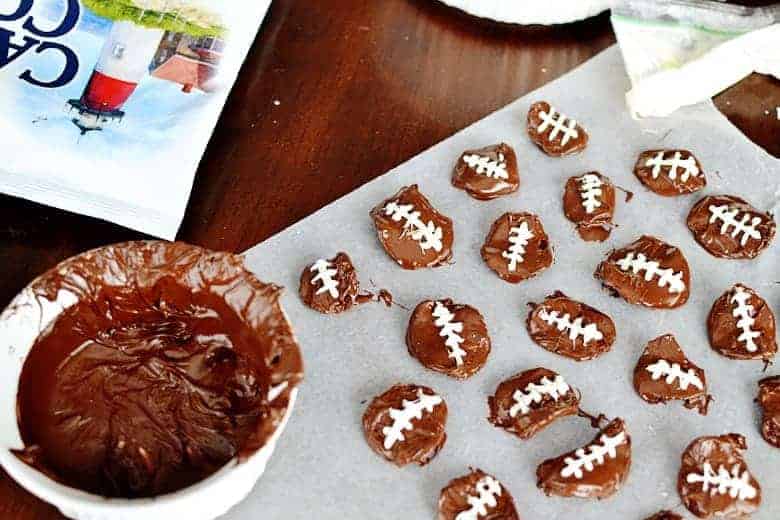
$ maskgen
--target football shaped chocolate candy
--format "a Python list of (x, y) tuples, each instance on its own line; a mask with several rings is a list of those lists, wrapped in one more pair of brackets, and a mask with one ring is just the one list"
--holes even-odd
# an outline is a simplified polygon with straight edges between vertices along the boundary
[(711, 396), (707, 394), (706, 380), (704, 371), (688, 359), (672, 334), (666, 334), (649, 342), (639, 360), (634, 372), (634, 387), (642, 399), (652, 404), (665, 403), (670, 400), (682, 400), (685, 407), (691, 409), (697, 409), (702, 415), (706, 415)]
[(732, 259), (751, 259), (757, 257), (771, 242), (776, 232), (776, 224), (771, 214), (761, 212), (739, 197), (726, 195), (704, 197), (692, 208), (687, 219), (687, 224), (699, 244), (713, 256)]
[(583, 240), (588, 241), (603, 241), (608, 238), (611, 232), (616, 200), (615, 188), (610, 179), (596, 172), (591, 172), (583, 175), (569, 178), (566, 185), (563, 200), (563, 205), (565, 216), (577, 226), (577, 230)]
[(482, 257), (486, 264), (504, 280), (511, 283), (518, 283), (534, 276), (550, 266), (553, 261), (553, 254), (549, 239), (538, 216), (528, 213), (505, 213), (493, 224), (484, 244), (481, 250)]
[(704, 519), (725, 518), (747, 519), (760, 507), (761, 491), (759, 483), (749, 471), (743, 457), (743, 452), (747, 447), (743, 435), (732, 433), (719, 436), (698, 437), (688, 446), (682, 456), (681, 465), (678, 477), (678, 492), (684, 504), (692, 514)]
[(467, 305), (456, 304), (449, 299), (435, 301), (427, 300), (417, 305), (412, 314), (407, 330), (406, 341), (409, 353), (428, 368), (461, 379), (469, 377), (483, 367), (486, 362), (491, 349), (491, 342), (484, 319), (478, 310)]
[(468, 475), (451, 480), (446, 487), (442, 489), (438, 506), (438, 520), (478, 520), (482, 519), (503, 520), (520, 520), (512, 496), (496, 478), (478, 469), (474, 469)]
[(512, 147), (504, 143), (478, 149), (465, 151), (460, 157), (453, 171), (452, 184), (456, 187), (464, 190), (475, 199), (482, 200), (490, 200), (517, 191), (520, 183), (516, 156)]
[(446, 440), (445, 427), (448, 413), (446, 404), (442, 398), (431, 389), (424, 386), (398, 384), (373, 399), (363, 415), (363, 425), (366, 438), (372, 449), (399, 467), (412, 463), (425, 466), (443, 446)]
[(591, 498), (604, 499), (618, 492), (628, 475), (631, 463), (631, 439), (626, 430), (622, 419), (615, 419), (604, 428), (588, 445), (555, 458), (544, 461), (537, 469), (537, 485), (545, 494), (566, 497)]
[(700, 190), (706, 186), (706, 179), (700, 164), (691, 152), (684, 150), (649, 150), (641, 153), (634, 168), (634, 172), (638, 179), (649, 189), (662, 196), (672, 196), (688, 194)]
[(579, 361), (591, 360), (610, 350), (616, 338), (615, 324), (609, 316), (587, 305), (571, 299), (561, 292), (557, 291), (538, 304), (530, 304), (532, 308), (527, 317), (526, 324), (529, 335), (535, 343), (552, 352)]
[(438, 212), (418, 189), (417, 184), (403, 188), (397, 193), (374, 208), (371, 212), (379, 240), (386, 252), (404, 269), (416, 269), (424, 267), (436, 267), (447, 264), (451, 258), (454, 236), (452, 220)]
[(382, 289), (376, 297), (370, 293), (359, 293), (359, 283), (356, 271), (349, 256), (345, 252), (341, 252), (331, 259), (320, 259), (305, 268), (301, 274), (300, 281), (299, 293), (304, 303), (311, 308), (324, 314), (341, 313), (357, 305), (375, 300), (381, 301), (390, 306), (392, 302), (392, 297), (388, 291)]
[(753, 289), (740, 284), (736, 284), (715, 301), (709, 315), (707, 324), (710, 344), (713, 349), (726, 357), (743, 360), (770, 360), (777, 351), (775, 318), (770, 307)]
[(645, 520), (684, 520), (683, 517), (676, 513), (667, 510), (663, 510), (648, 518)]
[(586, 131), (579, 123), (558, 111), (548, 103), (544, 101), (534, 103), (530, 108), (527, 117), (527, 131), (531, 140), (547, 154), (554, 157), (558, 157), (577, 153), (585, 149), (589, 139)]
[(522, 439), (527, 439), (559, 418), (577, 414), (580, 400), (578, 391), (567, 383), (561, 375), (545, 368), (535, 368), (516, 375), (502, 382), (497, 388), (493, 396), (488, 398), (490, 412), (489, 421), (496, 426), (500, 427), (516, 435)]
[(757, 401), (763, 412), (762, 423), (762, 436), (768, 443), (780, 449), (780, 374), (762, 379), (759, 383), (759, 392)]
[(602, 281), (603, 285), (630, 303), (642, 305), (653, 308), (675, 308), (684, 304), (688, 299), (690, 292), (690, 271), (687, 261), (680, 250), (654, 237), (645, 235), (622, 249), (613, 250), (598, 267), (595, 276)]

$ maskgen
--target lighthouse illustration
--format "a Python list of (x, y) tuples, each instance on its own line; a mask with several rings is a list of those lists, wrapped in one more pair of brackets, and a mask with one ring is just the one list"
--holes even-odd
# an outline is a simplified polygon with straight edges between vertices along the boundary
[(80, 98), (68, 100), (67, 105), (72, 122), (83, 134), (102, 130), (107, 123), (121, 122), (125, 115), (125, 105), (143, 80), (148, 77), (181, 85), (185, 94), (197, 89), (202, 92), (214, 91), (212, 80), (215, 77), (225, 43), (223, 37), (225, 30), (219, 15), (213, 12), (211, 0), (80, 0), (94, 18), (110, 24), (99, 57)]
[(165, 30), (138, 26), (129, 21), (115, 21), (104, 44), (97, 63), (80, 99), (73, 99), (68, 102), (71, 108), (78, 113), (71, 121), (84, 133), (102, 130), (103, 125), (111, 121), (120, 120), (124, 117), (123, 106), (136, 89), (140, 81), (147, 75), (150, 62), (161, 42)]

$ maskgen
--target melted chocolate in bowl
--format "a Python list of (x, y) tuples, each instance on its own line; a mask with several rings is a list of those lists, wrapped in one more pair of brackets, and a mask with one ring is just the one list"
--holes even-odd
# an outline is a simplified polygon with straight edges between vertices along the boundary
[(280, 288), (262, 283), (246, 271), (239, 256), (216, 253), (179, 243), (135, 242), (96, 250), (67, 261), (31, 284), (36, 296), (54, 300), (66, 290), (79, 300), (60, 314), (39, 336), (25, 360), (19, 384), (17, 418), (26, 449), (17, 453), (22, 460), (68, 486), (109, 497), (137, 498), (155, 496), (180, 490), (211, 475), (235, 457), (248, 457), (264, 445), (283, 419), (291, 393), (302, 377), (301, 357), (291, 329), (278, 302)]

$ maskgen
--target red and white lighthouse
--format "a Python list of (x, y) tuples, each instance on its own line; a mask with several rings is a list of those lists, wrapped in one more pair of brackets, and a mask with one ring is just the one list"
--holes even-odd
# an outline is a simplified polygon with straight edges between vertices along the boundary
[(92, 131), (102, 130), (102, 125), (113, 120), (121, 119), (125, 114), (121, 109), (148, 71), (151, 60), (160, 44), (164, 33), (163, 29), (153, 29), (142, 27), (126, 21), (115, 21), (106, 40), (96, 66), (80, 99), (69, 100), (69, 104), (72, 110), (78, 110), (78, 116), (72, 119), (73, 123), (84, 133)]

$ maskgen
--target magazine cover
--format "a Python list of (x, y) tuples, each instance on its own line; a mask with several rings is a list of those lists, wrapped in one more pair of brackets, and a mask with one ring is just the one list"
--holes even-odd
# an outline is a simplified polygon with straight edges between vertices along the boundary
[(104, 219), (166, 239), (174, 239), (184, 214), (196, 169), (225, 101), (271, 1), (147, 0), (2, 0), (0, 7), (0, 192)]

